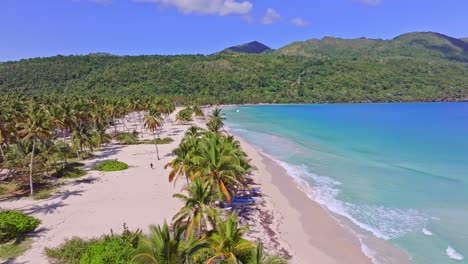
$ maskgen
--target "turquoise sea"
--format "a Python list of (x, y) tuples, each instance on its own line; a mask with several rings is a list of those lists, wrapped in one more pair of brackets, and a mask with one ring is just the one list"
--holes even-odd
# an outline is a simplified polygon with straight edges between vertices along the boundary
[(224, 107), (223, 111), (227, 118), (226, 123), (232, 133), (241, 137), (253, 144), (283, 165), (311, 197), (335, 214), (349, 219), (350, 227), (357, 232), (367, 252), (375, 258), (375, 262), (385, 263), (385, 251), (374, 247), (369, 237), (378, 237), (401, 249), (409, 255), (412, 263), (423, 264), (468, 263), (468, 103), (397, 103), (393, 104), (279, 105), (237, 106)]

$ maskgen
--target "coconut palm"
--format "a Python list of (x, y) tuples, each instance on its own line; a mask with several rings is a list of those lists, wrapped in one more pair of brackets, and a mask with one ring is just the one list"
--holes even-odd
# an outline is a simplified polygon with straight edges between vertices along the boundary
[(93, 135), (91, 129), (88, 125), (83, 125), (75, 129), (72, 133), (72, 144), (77, 153), (77, 157), (81, 159), (80, 155), (84, 150), (84, 148), (88, 148), (92, 152), (94, 148), (93, 139), (92, 141)]
[(203, 118), (205, 115), (202, 109), (198, 106), (193, 106), (192, 109), (193, 116), (194, 115), (196, 116), (194, 117)]
[(221, 113), (221, 109), (217, 108), (216, 108), (209, 117), (209, 119), (207, 125), (208, 129), (213, 132), (217, 133), (221, 132), (221, 131), (224, 126), (224, 122), (222, 121), (226, 119), (225, 118)]
[[(282, 257), (268, 254), (264, 249), (263, 244), (261, 242), (256, 245), (254, 249), (251, 250), (250, 254), (243, 258), (242, 257), (243, 263), (252, 264), (287, 264), (287, 260)], [(246, 258), (249, 260), (244, 260), (244, 258)]]
[(104, 144), (111, 142), (112, 137), (106, 132), (107, 128), (104, 124), (97, 122), (94, 127), (91, 131), (91, 141), (93, 145), (97, 148), (99, 148)]
[(45, 140), (50, 137), (51, 121), (50, 117), (48, 113), (43, 107), (35, 105), (29, 105), (27, 112), (27, 118), (19, 124), (20, 129), (19, 133), (22, 137), (23, 141), (32, 141), (32, 149), (30, 163), (29, 167), (30, 167), (29, 181), (30, 187), (30, 193), (31, 197), (34, 193), (33, 182), (33, 174), (34, 158), (36, 147), (37, 141)]
[(184, 239), (185, 226), (181, 225), (175, 225), (171, 233), (166, 222), (162, 226), (150, 226), (150, 236), (141, 236), (135, 256), (133, 260), (138, 263), (151, 264), (179, 264), (188, 263), (195, 254), (209, 245), (205, 241), (190, 239)]
[(187, 222), (186, 236), (190, 237), (197, 233), (200, 237), (204, 230), (206, 229), (209, 222), (214, 225), (215, 216), (219, 213), (217, 209), (211, 205), (215, 202), (215, 197), (212, 189), (212, 185), (211, 181), (204, 181), (199, 178), (194, 181), (192, 185), (187, 185), (184, 189), (188, 194), (188, 196), (183, 194), (174, 194), (173, 197), (181, 199), (185, 204), (183, 208), (173, 217), (173, 222), (177, 224), (183, 222)]
[(162, 121), (160, 113), (153, 111), (150, 110), (150, 113), (145, 115), (144, 117), (145, 123), (144, 122), (144, 127), (149, 129), (153, 134), (155, 146), (156, 147), (157, 159), (160, 160), (158, 146), (157, 148), (156, 136), (155, 131), (162, 126)]
[(228, 188), (240, 183), (239, 178), (243, 177), (244, 169), (239, 164), (235, 149), (232, 145), (226, 142), (226, 138), (221, 135), (213, 133), (210, 133), (201, 139), (197, 149), (194, 153), (194, 157), (192, 159), (195, 165), (194, 168), (194, 175), (200, 177), (206, 177), (213, 180), (216, 184), (217, 190), (221, 192), (229, 203), (231, 200), (231, 196)]
[(169, 174), (169, 182), (175, 182), (180, 176), (185, 176), (187, 180), (187, 185), (189, 182), (189, 175), (194, 166), (192, 159), (194, 150), (196, 146), (197, 142), (192, 140), (193, 141), (185, 141), (180, 144), (179, 147), (174, 150), (173, 153), (176, 157), (170, 162), (165, 165), (165, 168), (171, 167), (172, 168)]
[(248, 226), (239, 227), (237, 214), (234, 212), (227, 216), (226, 221), (218, 221), (214, 230), (209, 231), (206, 239), (210, 247), (213, 252), (213, 256), (208, 259), (206, 263), (208, 264), (220, 261), (227, 261), (235, 263), (240, 263), (239, 258), (240, 257), (250, 251), (254, 247), (253, 243), (243, 238), (243, 237), (248, 231)]

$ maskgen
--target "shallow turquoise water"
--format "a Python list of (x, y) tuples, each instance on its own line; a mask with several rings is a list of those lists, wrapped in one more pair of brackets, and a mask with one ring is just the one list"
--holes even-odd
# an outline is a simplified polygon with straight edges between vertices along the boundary
[(468, 263), (468, 226), (468, 103), (409, 103), (405, 104), (347, 104), (325, 105), (274, 105), (227, 107), (223, 109), (231, 132), (240, 136), (259, 147), (262, 151), (280, 161), (303, 186), (313, 185), (313, 198), (335, 213), (345, 216), (368, 233), (386, 240), (406, 251), (414, 263)]

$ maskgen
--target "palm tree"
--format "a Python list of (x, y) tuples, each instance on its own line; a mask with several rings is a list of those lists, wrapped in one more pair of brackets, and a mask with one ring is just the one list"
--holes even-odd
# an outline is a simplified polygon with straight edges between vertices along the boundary
[(72, 132), (72, 144), (77, 153), (77, 157), (80, 158), (80, 153), (82, 153), (86, 147), (91, 151), (93, 151), (94, 144), (93, 143), (92, 138), (93, 136), (90, 129), (89, 125), (83, 125)]
[(174, 194), (173, 197), (178, 198), (185, 202), (184, 206), (173, 218), (173, 222), (177, 224), (184, 222), (187, 222), (186, 237), (191, 237), (197, 232), (200, 238), (209, 221), (213, 226), (215, 222), (214, 219), (219, 212), (212, 205), (215, 200), (211, 181), (204, 181), (199, 178), (194, 181), (192, 185), (186, 185), (184, 190), (188, 192), (188, 196), (181, 194)]
[(244, 169), (239, 164), (235, 150), (232, 145), (226, 142), (226, 138), (218, 134), (210, 133), (212, 134), (207, 134), (201, 139), (198, 147), (192, 159), (195, 165), (194, 172), (194, 176), (207, 177), (213, 180), (217, 185), (218, 189), (230, 204), (231, 196), (228, 187), (233, 187), (233, 185), (240, 183), (239, 178), (243, 177)]
[(213, 132), (218, 133), (222, 131), (220, 130), (224, 127), (224, 123), (223, 120), (225, 120), (225, 119), (221, 113), (221, 109), (217, 108), (216, 108), (210, 116), (207, 124), (208, 129)]
[(29, 176), (30, 192), (31, 197), (34, 193), (33, 182), (33, 172), (34, 158), (36, 147), (36, 142), (39, 140), (44, 140), (50, 137), (51, 121), (47, 111), (43, 108), (39, 106), (35, 105), (29, 105), (27, 113), (27, 118), (23, 122), (19, 124), (20, 129), (19, 134), (23, 137), (23, 141), (32, 141), (32, 148), (30, 164), (30, 174)]
[(193, 114), (197, 117), (199, 118), (203, 118), (205, 115), (202, 109), (198, 106), (193, 106), (192, 109)]
[(165, 168), (171, 167), (172, 169), (169, 174), (169, 182), (175, 181), (181, 176), (185, 176), (187, 180), (187, 184), (189, 179), (189, 175), (194, 165), (192, 160), (194, 148), (196, 147), (197, 141), (184, 141), (172, 152), (177, 156), (173, 160), (165, 165)]
[(181, 123), (185, 123), (193, 121), (192, 116), (192, 110), (189, 106), (188, 108), (183, 109), (178, 112), (176, 116), (176, 121)]
[(145, 115), (144, 118), (145, 120), (144, 127), (149, 129), (153, 134), (154, 140), (155, 145), (157, 154), (157, 159), (160, 160), (158, 147), (157, 146), (156, 136), (155, 132), (162, 124), (161, 116), (158, 112), (150, 110), (150, 113)]
[(287, 264), (287, 260), (279, 256), (269, 254), (264, 250), (263, 243), (262, 244), (261, 242), (257, 244), (255, 248), (251, 250), (251, 253), (247, 256), (248, 260), (247, 261), (243, 261), (243, 263), (254, 264)]
[(205, 241), (189, 239), (185, 240), (183, 236), (185, 230), (185, 226), (175, 224), (173, 232), (170, 232), (169, 228), (166, 222), (165, 222), (162, 228), (159, 226), (150, 225), (150, 235), (141, 237), (134, 259), (132, 260), (138, 263), (151, 264), (177, 264), (188, 263), (194, 254), (207, 247), (207, 243)]
[(100, 123), (97, 122), (91, 132), (91, 141), (95, 147), (100, 148), (101, 145), (111, 142), (112, 137), (106, 132), (107, 128), (104, 124)]
[(238, 215), (234, 212), (227, 216), (227, 220), (218, 222), (215, 229), (208, 232), (206, 239), (214, 253), (212, 257), (208, 259), (206, 263), (209, 264), (218, 261), (230, 261), (234, 263), (240, 263), (239, 258), (254, 247), (253, 243), (243, 238), (243, 237), (248, 231), (248, 226), (238, 227)]

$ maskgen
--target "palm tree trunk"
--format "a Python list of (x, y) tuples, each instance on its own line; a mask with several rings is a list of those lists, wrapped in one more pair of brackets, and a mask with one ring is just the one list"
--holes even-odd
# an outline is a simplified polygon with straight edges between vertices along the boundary
[(34, 136), (33, 141), (33, 145), (31, 157), (30, 166), (30, 194), (32, 197), (34, 193), (33, 186), (33, 168), (34, 158), (36, 142), (36, 138)]
[(3, 161), (7, 160), (5, 158), (5, 156), (3, 151), (3, 147), (0, 143), (0, 150), (2, 158), (2, 162)]
[(157, 159), (160, 160), (158, 146), (157, 148), (156, 137), (156, 133), (155, 135), (153, 131), (153, 133), (155, 146), (156, 147)]

